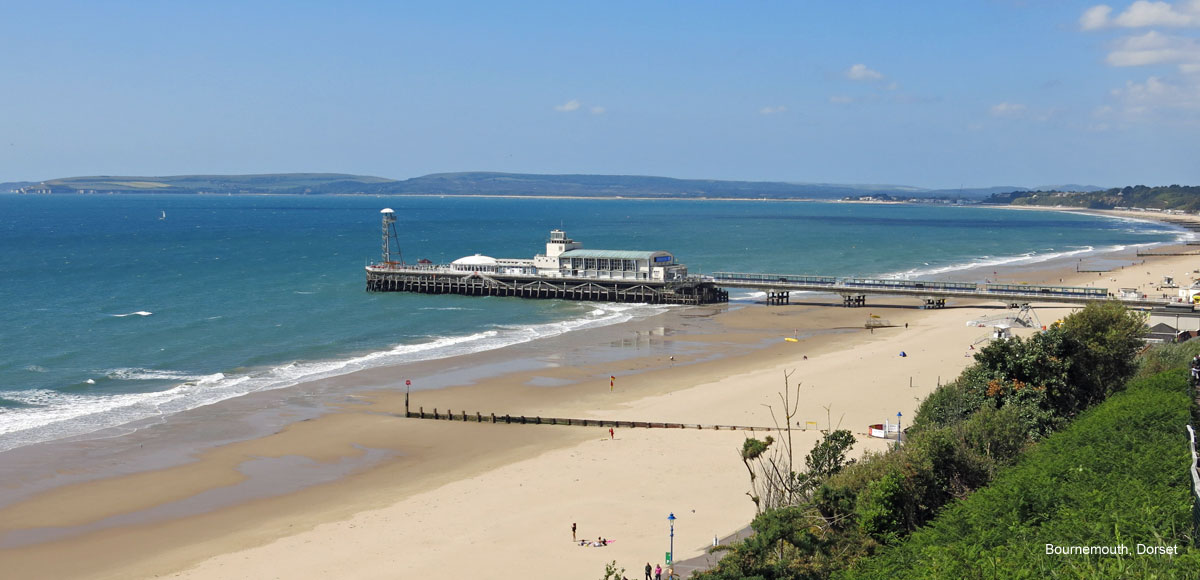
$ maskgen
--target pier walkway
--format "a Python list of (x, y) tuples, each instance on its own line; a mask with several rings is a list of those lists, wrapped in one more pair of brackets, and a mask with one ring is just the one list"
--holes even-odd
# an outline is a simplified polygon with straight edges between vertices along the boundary
[(1116, 299), (1130, 307), (1149, 308), (1170, 304), (1171, 300), (1165, 298), (1127, 297), (1112, 295), (1107, 288), (918, 280), (779, 274), (716, 272), (710, 277), (715, 284), (723, 288), (740, 288), (761, 290), (767, 293), (768, 303), (788, 303), (790, 291), (803, 291), (840, 294), (846, 306), (863, 306), (867, 295), (907, 296), (924, 300), (926, 307), (942, 308), (947, 298), (962, 298), (992, 300), (1015, 306), (1032, 302), (1048, 302), (1078, 304)]

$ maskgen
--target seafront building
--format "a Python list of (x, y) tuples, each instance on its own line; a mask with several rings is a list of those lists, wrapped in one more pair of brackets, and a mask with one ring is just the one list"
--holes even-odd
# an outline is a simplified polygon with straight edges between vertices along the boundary
[(450, 264), (454, 271), (508, 274), (535, 275), (553, 278), (579, 278), (603, 280), (638, 280), (675, 281), (687, 278), (687, 267), (676, 263), (672, 254), (665, 251), (639, 251), (583, 249), (582, 244), (567, 237), (563, 230), (556, 229), (551, 231), (545, 254), (538, 254), (532, 259), (499, 259), (477, 254), (457, 259)]

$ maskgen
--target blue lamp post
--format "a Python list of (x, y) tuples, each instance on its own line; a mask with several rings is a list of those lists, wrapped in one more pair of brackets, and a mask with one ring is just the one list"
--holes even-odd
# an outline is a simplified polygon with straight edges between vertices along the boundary
[(667, 561), (668, 566), (673, 563), (673, 541), (674, 533), (673, 529), (674, 525), (674, 522), (676, 518), (672, 512), (668, 515), (668, 520), (670, 524), (670, 543)]
[(897, 441), (900, 442), (902, 438), (902, 434), (901, 421), (902, 413), (898, 411), (897, 416)]

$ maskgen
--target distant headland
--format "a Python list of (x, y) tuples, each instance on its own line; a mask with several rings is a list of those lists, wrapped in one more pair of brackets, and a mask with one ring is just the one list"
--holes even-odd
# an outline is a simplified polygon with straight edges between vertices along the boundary
[(1053, 206), (1104, 209), (1122, 208), (1200, 212), (1200, 186), (1130, 186), (1108, 189), (1090, 185), (1066, 184), (1030, 188), (1010, 186), (950, 189), (930, 189), (901, 185), (871, 184), (844, 184), (686, 179), (652, 176), (580, 174), (531, 174), (488, 172), (436, 173), (404, 180), (339, 173), (300, 173), (228, 175), (133, 176), (97, 176), (58, 178), (37, 182), (0, 182), (0, 193), (45, 194), (157, 194), (358, 195), (403, 195), (687, 199), (841, 200), (875, 202), (949, 202), (1028, 206)]
[[(842, 184), (688, 179), (648, 176), (569, 174), (558, 175), (487, 172), (435, 173), (403, 180), (370, 176), (330, 173), (302, 173), (235, 175), (123, 176), (97, 176), (58, 178), (37, 182), (0, 183), (0, 192), (39, 194), (275, 194), (298, 195), (468, 195), (715, 199), (858, 199), (899, 201), (913, 199), (981, 200), (993, 194), (1032, 191), (1028, 188), (1008, 186), (960, 189), (929, 189), (900, 185)], [(1039, 190), (1070, 191), (1094, 191), (1103, 189), (1095, 186), (1062, 185), (1044, 187)]]

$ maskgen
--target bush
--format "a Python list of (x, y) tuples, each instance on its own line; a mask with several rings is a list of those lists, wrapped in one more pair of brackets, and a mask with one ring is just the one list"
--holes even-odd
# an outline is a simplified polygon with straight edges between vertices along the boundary
[(876, 480), (869, 483), (863, 493), (859, 496), (855, 511), (862, 531), (882, 544), (893, 543), (907, 533), (909, 521), (905, 514), (907, 510), (906, 492), (904, 488), (904, 478), (898, 473), (893, 471)]
[(1142, 377), (1154, 375), (1169, 369), (1187, 368), (1192, 358), (1200, 353), (1200, 338), (1186, 342), (1177, 344), (1162, 344), (1156, 345), (1146, 351), (1138, 359), (1139, 364), (1135, 375)]
[[(983, 390), (968, 388), (965, 383), (974, 382), (983, 383), (987, 381), (981, 378), (961, 378), (938, 387), (920, 403), (908, 432), (912, 434), (918, 433), (925, 429), (943, 427), (963, 421), (988, 401)], [(963, 373), (965, 375), (978, 367), (971, 367)]]

